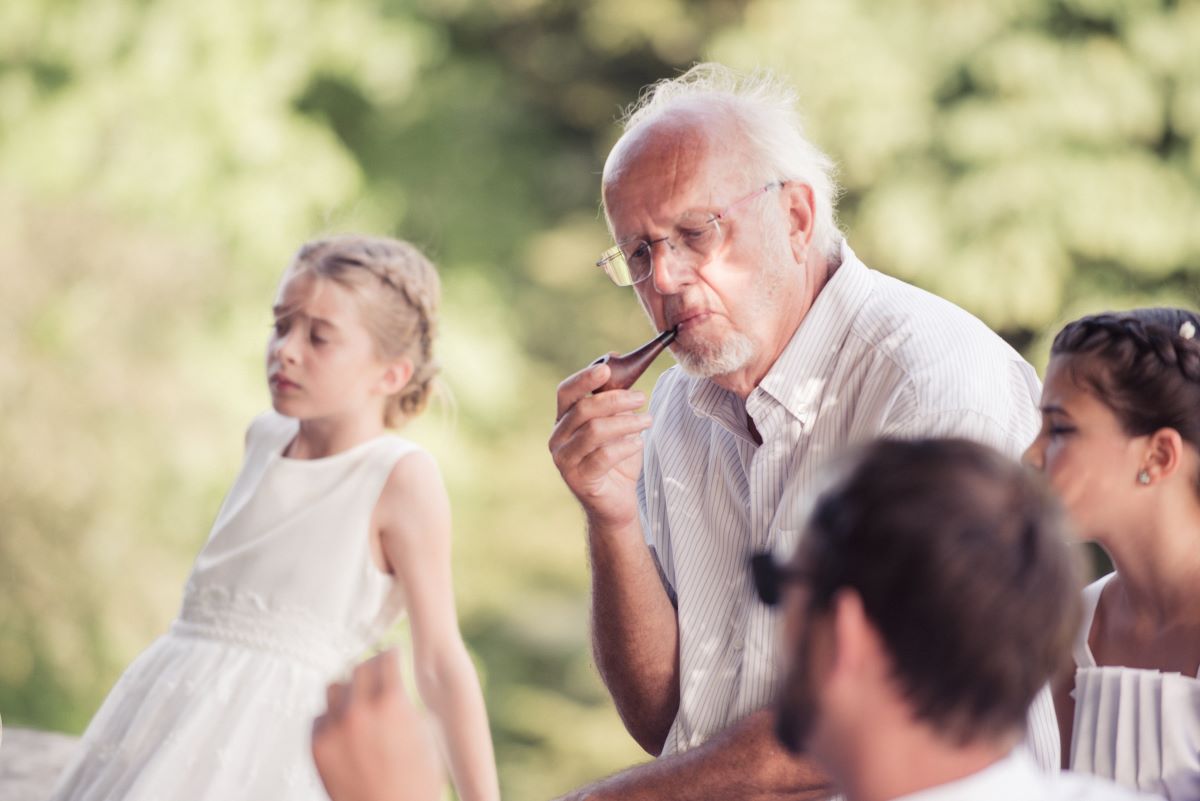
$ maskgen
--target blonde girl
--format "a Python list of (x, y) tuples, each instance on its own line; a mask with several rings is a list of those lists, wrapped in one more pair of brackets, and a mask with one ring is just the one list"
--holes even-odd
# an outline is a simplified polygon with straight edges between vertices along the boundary
[(177, 620), (124, 673), (85, 732), (79, 753), (52, 798), (62, 801), (93, 799), (326, 799), (308, 749), (312, 720), (325, 706), (325, 689), (406, 611), (410, 618), (417, 686), (438, 727), (458, 795), (464, 801), (495, 801), (499, 794), (481, 689), (457, 627), (450, 568), (450, 514), (447, 496), (434, 459), (413, 442), (386, 432), (424, 410), (438, 368), (433, 353), (440, 286), (434, 267), (412, 245), (389, 239), (348, 235), (306, 243), (284, 273), (273, 307), (274, 322), (265, 359), (273, 408), (248, 426), (244, 464), (191, 571)]

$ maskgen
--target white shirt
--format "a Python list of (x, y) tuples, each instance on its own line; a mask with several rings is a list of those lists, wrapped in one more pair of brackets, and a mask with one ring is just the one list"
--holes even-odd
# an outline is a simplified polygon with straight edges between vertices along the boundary
[(892, 801), (1155, 801), (1158, 797), (1138, 794), (1105, 780), (1070, 772), (1044, 773), (1022, 752), (1015, 753), (978, 772), (959, 780), (897, 798)]
[[(738, 397), (709, 380), (692, 378), (675, 366), (664, 373), (653, 392), (639, 496), (643, 529), (677, 609), (680, 637), (680, 704), (664, 748), (664, 755), (686, 750), (770, 702), (778, 677), (778, 626), (771, 610), (756, 599), (746, 559), (763, 548), (791, 554), (825, 462), (846, 447), (878, 437), (958, 436), (989, 444), (1016, 458), (1033, 439), (1040, 425), (1040, 386), (1033, 368), (979, 320), (945, 300), (865, 267), (844, 244), (841, 264), (818, 297), (786, 349), (743, 405)], [(1038, 761), (1051, 770), (1059, 766), (1059, 737), (1049, 692), (1042, 693), (1030, 718)], [(744, 421), (748, 412), (763, 442), (757, 446)]]

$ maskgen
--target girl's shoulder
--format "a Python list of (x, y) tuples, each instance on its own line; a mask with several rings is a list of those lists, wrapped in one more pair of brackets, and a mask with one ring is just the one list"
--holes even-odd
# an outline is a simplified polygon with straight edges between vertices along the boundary
[(412, 520), (448, 514), (449, 506), (448, 494), (437, 461), (428, 451), (412, 442), (396, 437), (397, 442), (392, 444), (392, 458), (379, 498), (377, 510), (384, 521), (401, 518)]
[(374, 447), (375, 451), (381, 454), (383, 459), (398, 462), (401, 458), (414, 454), (422, 454), (424, 458), (436, 464), (435, 460), (423, 446), (398, 434), (388, 433), (380, 436), (375, 440)]

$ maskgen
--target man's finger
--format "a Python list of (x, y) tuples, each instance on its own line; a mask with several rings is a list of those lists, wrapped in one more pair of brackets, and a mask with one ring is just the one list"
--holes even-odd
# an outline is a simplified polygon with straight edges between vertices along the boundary
[(340, 720), (344, 714), (345, 708), (349, 699), (350, 694), (348, 684), (341, 682), (335, 682), (328, 685), (326, 690), (327, 708), (326, 715), (330, 718), (330, 722)]
[(400, 684), (400, 675), (399, 654), (395, 647), (385, 650), (373, 658), (379, 662), (379, 689), (384, 692), (391, 690)]
[(557, 395), (557, 404), (556, 421), (561, 419), (563, 415), (581, 399), (587, 396), (606, 382), (611, 374), (611, 370), (607, 364), (591, 365), (570, 376), (559, 384)]
[(646, 394), (637, 390), (614, 390), (582, 399), (567, 410), (555, 423), (549, 442), (550, 451), (554, 453), (579, 434), (579, 429), (594, 421), (635, 414), (646, 402)]
[(364, 663), (362, 667), (363, 687), (368, 698), (377, 698), (383, 693), (387, 686), (386, 674), (388, 670), (388, 662), (386, 657), (389, 652), (383, 652), (372, 657)]

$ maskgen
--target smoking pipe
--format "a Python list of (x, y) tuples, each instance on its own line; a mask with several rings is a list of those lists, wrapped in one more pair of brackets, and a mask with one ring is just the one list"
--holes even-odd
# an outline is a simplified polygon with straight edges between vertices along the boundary
[(653, 339), (636, 349), (622, 355), (615, 355), (608, 354), (595, 360), (591, 366), (607, 363), (611, 371), (610, 379), (596, 391), (597, 393), (616, 389), (629, 389), (647, 369), (655, 359), (676, 337), (677, 328), (673, 327), (662, 332)]

